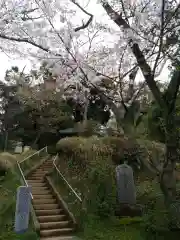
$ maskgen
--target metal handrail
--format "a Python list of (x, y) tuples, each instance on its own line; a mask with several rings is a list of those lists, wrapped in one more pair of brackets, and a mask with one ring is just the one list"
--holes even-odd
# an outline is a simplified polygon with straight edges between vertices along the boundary
[[(38, 151), (37, 151), (33, 154), (24, 159), (20, 162), (17, 161), (17, 165), (19, 170), (24, 182), (27, 187), (29, 186), (25, 178), (24, 174), (20, 165), (20, 164), (24, 162), (28, 159), (29, 159), (33, 156), (37, 154), (39, 155), (40, 152), (45, 149), (47, 154), (47, 146), (43, 148)], [(32, 201), (33, 200), (33, 196), (32, 193), (30, 193), (31, 197)]]
[(39, 154), (42, 150), (46, 149), (46, 154), (47, 152), (47, 146), (37, 151), (33, 154), (24, 159), (20, 162), (20, 164), (24, 162), (25, 161), (38, 153)]
[(57, 154), (54, 159), (53, 162), (53, 164), (56, 170), (65, 182), (70, 189), (74, 194), (79, 201), (82, 202), (82, 199), (81, 198), (77, 193), (68, 182), (62, 174), (58, 168), (55, 162), (56, 162), (58, 155), (59, 154)]

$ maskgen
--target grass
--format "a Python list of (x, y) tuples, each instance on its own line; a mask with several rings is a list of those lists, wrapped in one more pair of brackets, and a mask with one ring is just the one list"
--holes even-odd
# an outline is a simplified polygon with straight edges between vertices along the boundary
[(125, 225), (121, 224), (120, 220), (114, 217), (104, 220), (101, 219), (96, 216), (91, 215), (90, 217), (89, 215), (87, 220), (86, 218), (86, 223), (83, 231), (78, 233), (78, 237), (79, 237), (85, 240), (91, 240), (95, 239), (104, 240), (120, 240), (118, 239), (125, 240), (144, 240), (142, 231), (138, 224), (136, 223), (130, 226)]

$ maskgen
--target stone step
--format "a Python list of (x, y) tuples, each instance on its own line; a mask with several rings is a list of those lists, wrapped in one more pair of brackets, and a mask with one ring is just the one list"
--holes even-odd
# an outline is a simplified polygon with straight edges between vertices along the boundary
[(37, 170), (32, 173), (33, 174), (44, 174), (48, 172), (47, 170)]
[(40, 182), (29, 182), (28, 180), (28, 185), (30, 185), (34, 187), (45, 187), (46, 185), (46, 183)]
[(33, 199), (33, 204), (36, 204), (34, 205), (39, 204), (51, 204), (56, 203), (56, 199), (52, 198), (50, 199)]
[(33, 195), (33, 198), (36, 200), (43, 199), (41, 200), (46, 199), (54, 199), (54, 197), (50, 194), (44, 194), (46, 195), (40, 194), (42, 195)]
[(51, 193), (49, 189), (47, 190), (43, 190), (37, 189), (39, 190), (35, 189), (32, 188), (32, 192), (33, 196), (40, 195), (51, 195)]
[(47, 168), (39, 169), (35, 172), (37, 173), (38, 172), (43, 172), (47, 173), (53, 168), (51, 167)]
[(33, 204), (35, 210), (45, 210), (58, 209), (59, 207), (59, 205), (55, 203), (53, 204)]
[(39, 180), (37, 179), (33, 180), (32, 178), (32, 180), (28, 178), (27, 181), (29, 183), (45, 183), (44, 180)]
[(38, 216), (40, 216), (44, 217), (45, 216), (49, 216), (61, 214), (63, 213), (63, 209), (57, 208), (59, 209), (52, 209), (48, 210), (50, 209), (42, 210), (37, 210), (35, 211), (37, 215)]
[(46, 185), (42, 186), (31, 185), (33, 190), (38, 190), (36, 191), (41, 190), (39, 191), (44, 190), (49, 190), (49, 189)]
[[(49, 168), (43, 168), (43, 169), (39, 169), (36, 171), (36, 173), (39, 173), (40, 172), (48, 173), (52, 169), (52, 167), (49, 167)], [(35, 172), (34, 173), (35, 173)]]
[(41, 224), (42, 221), (43, 223), (50, 222), (56, 222), (61, 221), (66, 219), (66, 215), (51, 215), (53, 216), (49, 215), (51, 216), (40, 216), (39, 215), (38, 220)]
[(45, 175), (49, 172), (47, 171), (43, 171), (45, 172), (34, 172), (31, 176), (44, 175)]
[(58, 222), (52, 222), (40, 223), (40, 229), (44, 230), (42, 229), (49, 229), (47, 230), (54, 229), (58, 229), (67, 228), (70, 224), (70, 222), (68, 221), (62, 221)]
[(45, 168), (52, 167), (54, 165), (52, 164), (46, 164), (39, 166), (37, 169), (37, 170)]
[(41, 240), (75, 240), (75, 236), (63, 236), (59, 237), (53, 237), (41, 238)]
[(37, 174), (32, 174), (29, 178), (30, 180), (33, 179), (31, 180), (35, 179), (35, 180), (40, 178), (40, 179), (44, 178), (45, 174), (39, 174), (35, 173)]
[(32, 176), (27, 179), (29, 180), (33, 180), (44, 181), (44, 176), (38, 177), (32, 177)]
[(44, 178), (45, 174), (35, 174), (31, 175), (31, 179), (32, 178), (38, 179), (36, 178), (40, 179), (38, 178)]
[(65, 235), (69, 234), (73, 232), (73, 229), (71, 228), (63, 228), (65, 229), (61, 229), (45, 230), (40, 230), (40, 236), (43, 237), (49, 237)]
[(53, 163), (52, 162), (49, 162), (45, 163), (42, 165), (37, 168), (42, 167), (49, 166), (53, 166)]
[(51, 164), (46, 165), (48, 164), (44, 165), (42, 165), (37, 168), (36, 170), (45, 169), (47, 169), (54, 166)]

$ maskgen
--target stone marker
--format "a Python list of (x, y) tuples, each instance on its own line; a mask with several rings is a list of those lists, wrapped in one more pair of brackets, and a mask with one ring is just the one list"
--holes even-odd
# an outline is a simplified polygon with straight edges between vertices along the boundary
[(14, 229), (16, 233), (23, 233), (27, 231), (28, 230), (29, 222), (29, 216), (31, 200), (30, 191), (30, 187), (22, 186), (20, 186), (17, 190), (16, 208), (15, 217), (15, 224)]
[(118, 194), (118, 203), (123, 204), (133, 205), (136, 204), (136, 193), (134, 179), (133, 172), (132, 168), (128, 165), (124, 163), (125, 164), (119, 165), (116, 168), (117, 192)]
[(18, 142), (15, 148), (15, 153), (20, 154), (18, 153), (22, 153), (23, 149), (22, 146), (22, 142)]

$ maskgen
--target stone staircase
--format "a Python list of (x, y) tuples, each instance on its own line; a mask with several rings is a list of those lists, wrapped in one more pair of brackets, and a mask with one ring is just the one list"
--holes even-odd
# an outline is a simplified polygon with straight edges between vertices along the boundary
[(40, 226), (40, 240), (69, 240), (74, 239), (72, 235), (75, 230), (72, 224), (64, 210), (60, 205), (58, 201), (44, 178), (46, 173), (51, 170), (53, 166), (52, 159), (48, 159), (41, 165), (34, 170), (27, 178), (27, 182), (32, 188), (33, 202), (32, 202), (36, 216), (39, 222)]

